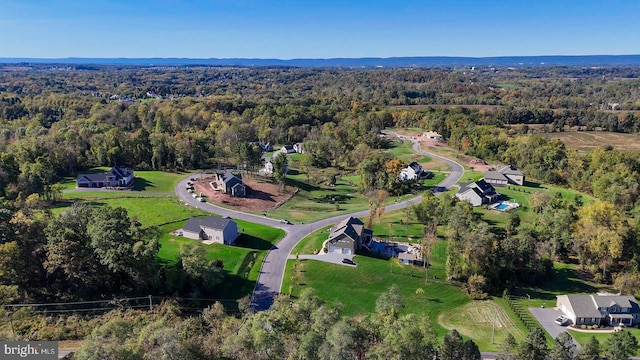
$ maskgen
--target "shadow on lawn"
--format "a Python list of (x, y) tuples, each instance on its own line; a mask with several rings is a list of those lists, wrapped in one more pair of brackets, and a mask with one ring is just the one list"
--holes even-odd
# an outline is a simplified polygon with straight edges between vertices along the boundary
[(311, 184), (300, 181), (296, 179), (287, 178), (287, 185), (299, 188), (300, 189), (309, 192), (315, 191), (321, 189), (317, 186), (311, 185)]
[(241, 234), (235, 242), (234, 245), (240, 247), (253, 249), (258, 250), (268, 250), (272, 248), (273, 244), (265, 240), (251, 235), (245, 234)]
[(133, 190), (136, 191), (145, 191), (147, 186), (153, 186), (153, 183), (143, 178), (137, 177), (134, 180)]
[(563, 268), (559, 269), (554, 269), (554, 276), (551, 281), (542, 285), (542, 287), (534, 288), (521, 288), (518, 295), (523, 295), (545, 300), (555, 300), (557, 294), (586, 293), (595, 293), (598, 289), (580, 280), (580, 276), (578, 270), (567, 268)]

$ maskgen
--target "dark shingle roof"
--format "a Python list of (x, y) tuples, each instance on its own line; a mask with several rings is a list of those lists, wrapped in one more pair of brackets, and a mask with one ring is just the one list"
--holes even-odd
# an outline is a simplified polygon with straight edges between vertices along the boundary
[(191, 217), (183, 227), (183, 230), (193, 232), (199, 232), (201, 229), (201, 227), (205, 227), (217, 229), (224, 229), (231, 220), (227, 218), (223, 218), (210, 216), (203, 218)]
[(508, 181), (508, 180), (504, 175), (503, 173), (496, 171), (488, 171), (484, 173), (484, 178), (487, 179), (492, 179), (497, 180)]

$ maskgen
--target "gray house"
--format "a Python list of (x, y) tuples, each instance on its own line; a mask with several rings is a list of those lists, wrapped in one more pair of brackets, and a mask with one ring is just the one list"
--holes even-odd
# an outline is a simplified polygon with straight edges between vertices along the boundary
[(114, 166), (108, 172), (93, 174), (80, 174), (77, 178), (77, 187), (93, 188), (114, 187), (129, 187), (133, 184), (134, 176), (134, 171), (126, 167), (118, 166)]
[(234, 197), (242, 197), (246, 196), (246, 187), (244, 184), (240, 175), (236, 175), (228, 171), (222, 172), (215, 172), (215, 181), (211, 183), (215, 189)]
[(494, 187), (483, 179), (477, 180), (479, 181), (468, 183), (460, 183), (460, 189), (455, 195), (458, 199), (469, 202), (474, 206), (480, 206), (483, 204), (490, 204), (494, 202), (499, 198), (500, 194), (496, 192)]
[(372, 237), (372, 230), (364, 228), (364, 223), (358, 219), (353, 217), (349, 217), (337, 224), (332, 228), (327, 243), (329, 253), (354, 254), (364, 245), (371, 241)]
[(615, 326), (621, 325), (631, 326), (640, 322), (640, 308), (635, 297), (610, 294), (597, 294), (595, 295), (561, 295), (557, 296), (557, 308), (561, 310), (571, 320), (574, 325), (592, 325)]
[(229, 245), (233, 243), (239, 235), (237, 225), (234, 221), (227, 218), (222, 218), (210, 216), (203, 218), (193, 217), (189, 219), (182, 229), (184, 237), (201, 240), (207, 243), (217, 243)]
[(494, 186), (504, 187), (510, 184), (524, 186), (525, 176), (522, 172), (518, 170), (512, 165), (508, 165), (501, 168), (497, 171), (489, 171), (485, 172), (484, 176), (484, 180)]

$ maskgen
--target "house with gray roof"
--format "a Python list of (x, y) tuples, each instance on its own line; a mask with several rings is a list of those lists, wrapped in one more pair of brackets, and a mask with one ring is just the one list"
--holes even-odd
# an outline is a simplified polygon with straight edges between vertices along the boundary
[(220, 172), (215, 172), (215, 181), (210, 183), (214, 189), (218, 190), (224, 193), (234, 197), (246, 197), (246, 187), (243, 182), (241, 175), (234, 174), (229, 171), (224, 171)]
[(121, 166), (114, 166), (108, 171), (103, 173), (89, 174), (80, 174), (77, 178), (77, 187), (82, 188), (98, 188), (111, 187), (124, 188), (133, 186), (134, 176), (134, 171), (128, 168)]
[(372, 230), (364, 228), (364, 223), (358, 219), (353, 217), (348, 217), (334, 226), (330, 231), (330, 234), (327, 243), (328, 253), (353, 254), (360, 250), (363, 244), (368, 244), (372, 239)]
[(561, 310), (572, 322), (574, 326), (586, 325), (617, 326), (622, 325), (627, 326), (631, 326), (640, 322), (640, 308), (635, 297), (604, 293), (599, 294), (585, 295), (557, 295), (557, 308)]
[(494, 187), (483, 179), (481, 179), (475, 182), (465, 183), (460, 183), (460, 189), (455, 195), (458, 199), (469, 202), (474, 206), (480, 206), (483, 204), (491, 204), (498, 200), (500, 194), (496, 191)]
[(202, 240), (206, 243), (217, 243), (231, 245), (236, 240), (239, 235), (238, 230), (237, 223), (230, 219), (210, 216), (203, 218), (193, 217), (189, 219), (182, 229), (183, 236), (192, 239)]
[(512, 165), (508, 165), (503, 167), (496, 171), (489, 171), (485, 172), (484, 176), (484, 180), (494, 186), (504, 187), (510, 184), (523, 186), (525, 179), (525, 175)]

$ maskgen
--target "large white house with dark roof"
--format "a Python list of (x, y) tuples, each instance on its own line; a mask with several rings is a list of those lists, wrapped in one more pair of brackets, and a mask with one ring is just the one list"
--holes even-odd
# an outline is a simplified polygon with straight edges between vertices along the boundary
[(134, 176), (133, 170), (122, 166), (114, 166), (108, 171), (103, 173), (87, 174), (80, 174), (77, 178), (77, 187), (93, 188), (114, 187), (129, 187), (133, 184)]
[(573, 325), (593, 325), (616, 326), (620, 325), (631, 326), (640, 322), (640, 308), (635, 297), (610, 294), (598, 294), (594, 295), (561, 295), (557, 296), (557, 307), (572, 321)]
[(183, 227), (182, 232), (183, 236), (188, 238), (202, 240), (206, 243), (217, 243), (229, 245), (235, 241), (239, 235), (236, 222), (228, 218), (224, 218), (209, 216), (203, 218), (191, 217)]
[(498, 200), (500, 194), (496, 191), (494, 187), (483, 179), (481, 179), (475, 182), (465, 183), (460, 183), (460, 189), (455, 195), (458, 199), (469, 202), (473, 206), (480, 206), (483, 204), (490, 204)]

